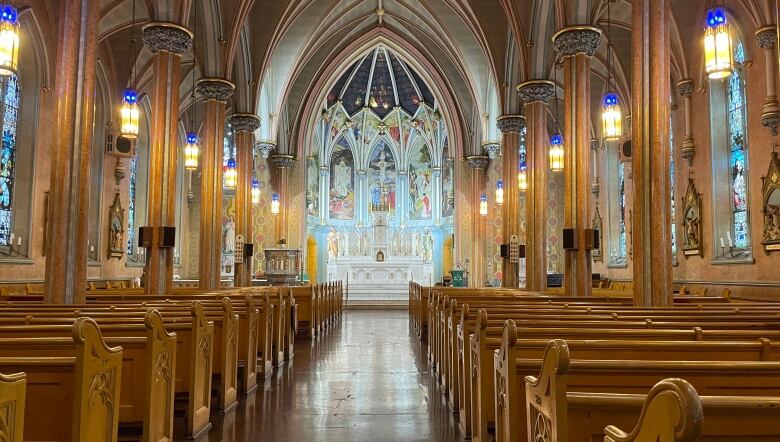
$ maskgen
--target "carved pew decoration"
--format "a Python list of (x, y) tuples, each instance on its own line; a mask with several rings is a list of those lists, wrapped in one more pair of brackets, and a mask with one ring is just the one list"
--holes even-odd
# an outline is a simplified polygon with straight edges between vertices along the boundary
[(701, 204), (701, 196), (697, 191), (693, 179), (689, 176), (687, 190), (684, 198), (683, 213), (681, 224), (683, 235), (683, 255), (687, 258), (690, 256), (703, 256), (701, 220), (702, 209)]
[(637, 425), (630, 433), (626, 433), (614, 426), (605, 427), (605, 442), (687, 442), (697, 440), (702, 431), (703, 419), (703, 413), (701, 401), (696, 391), (690, 383), (681, 379), (665, 379), (654, 386), (646, 397)]
[(145, 325), (147, 333), (147, 343), (152, 349), (148, 367), (147, 382), (152, 383), (146, 387), (150, 390), (146, 396), (150, 401), (144, 419), (144, 441), (168, 441), (173, 440), (173, 429), (175, 390), (174, 386), (175, 378), (177, 333), (168, 333), (165, 329), (162, 317), (157, 310), (149, 310), (145, 315)]
[[(569, 440), (567, 421), (566, 389), (566, 376), (568, 372), (570, 359), (568, 346), (565, 341), (556, 339), (549, 342), (544, 354), (541, 371), (539, 377), (529, 376), (525, 377), (527, 426), (529, 440), (553, 440), (562, 442)], [(510, 379), (517, 378), (514, 374), (515, 366), (509, 374)], [(515, 360), (514, 356), (509, 355), (511, 361)], [(507, 420), (512, 414), (506, 413)], [(511, 341), (510, 348), (515, 344)], [(504, 421), (508, 427), (509, 422)], [(552, 437), (557, 433), (557, 438)]]
[(207, 320), (202, 305), (199, 301), (193, 301), (191, 310), (192, 316), (192, 331), (193, 341), (191, 351), (193, 355), (189, 360), (196, 360), (196, 365), (190, 368), (194, 371), (189, 375), (189, 395), (187, 417), (187, 432), (193, 439), (206, 432), (211, 428), (210, 418), (212, 374), (212, 354), (214, 334), (214, 323)]
[(26, 382), (26, 375), (23, 373), (9, 374), (7, 375), (0, 373), (0, 439), (7, 442), (23, 442)]
[(764, 221), (764, 226), (762, 244), (767, 255), (771, 252), (780, 251), (780, 159), (777, 152), (772, 152), (772, 156), (768, 172), (766, 176), (762, 178), (763, 184), (762, 188), (763, 202), (762, 212)]

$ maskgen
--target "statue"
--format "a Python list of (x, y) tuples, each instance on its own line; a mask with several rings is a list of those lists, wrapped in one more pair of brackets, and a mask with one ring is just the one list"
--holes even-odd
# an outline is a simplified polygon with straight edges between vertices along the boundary
[(382, 250), (379, 250), (376, 255), (376, 261), (379, 262), (384, 262), (385, 259), (384, 254)]
[(764, 241), (776, 241), (780, 240), (780, 205), (766, 204), (764, 211)]
[(339, 247), (341, 254), (341, 256), (348, 256), (349, 252), (349, 242), (348, 235), (343, 230), (340, 234), (339, 239)]
[(433, 237), (429, 228), (427, 226), (424, 232), (422, 249), (424, 253), (422, 253), (424, 261), (431, 262), (433, 257)]
[(329, 260), (335, 259), (338, 255), (338, 237), (335, 229), (331, 228), (329, 233), (327, 237), (328, 245), (328, 254)]
[(699, 237), (698, 220), (691, 215), (693, 214), (689, 214), (685, 222), (685, 243), (687, 247), (697, 247), (699, 243)]
[(223, 253), (228, 254), (234, 253), (235, 249), (235, 224), (232, 217), (230, 217), (225, 225), (223, 235)]
[(116, 191), (113, 203), (110, 209), (109, 226), (110, 224), (109, 241), (109, 258), (116, 258), (120, 259), (124, 254), (125, 249), (124, 234), (124, 209), (122, 208), (120, 194)]
[(696, 255), (701, 256), (702, 252), (701, 217), (701, 197), (696, 190), (692, 177), (688, 179), (688, 188), (685, 195), (683, 212), (684, 218), (681, 224), (683, 231), (683, 256), (687, 257)]

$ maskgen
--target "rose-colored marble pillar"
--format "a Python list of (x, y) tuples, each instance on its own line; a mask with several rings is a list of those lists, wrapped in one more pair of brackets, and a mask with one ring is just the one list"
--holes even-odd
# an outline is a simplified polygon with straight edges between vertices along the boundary
[[(525, 117), (518, 115), (505, 115), (497, 119), (497, 126), (502, 133), (502, 179), (504, 187), (503, 220), (503, 242), (508, 244), (512, 235), (521, 236), (520, 207), (520, 194), (518, 190), (518, 181), (517, 177), (519, 160), (520, 134), (525, 124)], [(502, 261), (503, 272), (502, 287), (517, 288), (519, 284), (519, 263), (512, 263), (506, 257)]]
[(777, 42), (776, 25), (770, 25), (759, 29), (755, 32), (756, 42), (757, 46), (763, 50), (765, 55), (766, 69), (766, 98), (763, 106), (761, 119), (762, 125), (768, 129), (773, 136), (777, 135), (780, 124), (780, 104), (778, 103), (776, 79), (777, 75), (777, 57), (775, 49)]
[(201, 181), (200, 247), (199, 256), (199, 271), (200, 287), (206, 289), (215, 289), (221, 286), (222, 219), (223, 205), (222, 198), (223, 176), (224, 134), (227, 101), (235, 89), (234, 83), (218, 78), (202, 78), (197, 83), (198, 92), (205, 98), (205, 110), (202, 128)]
[(272, 166), (278, 172), (278, 181), (277, 192), (279, 196), (280, 206), (280, 212), (276, 220), (276, 242), (283, 239), (288, 240), (288, 226), (287, 224), (290, 194), (289, 189), (289, 173), (296, 160), (294, 156), (286, 154), (275, 154), (270, 157)]
[(632, 231), (634, 304), (641, 306), (663, 306), (673, 304), (672, 277), (670, 194), (669, 98), (670, 92), (670, 0), (634, 0), (632, 15), (632, 138), (633, 202)]
[(57, 60), (56, 91), (58, 100), (56, 137), (53, 141), (47, 220), (45, 286), (46, 302), (61, 303), (80, 303), (85, 301), (90, 180), (90, 166), (93, 134), (97, 37), (99, 21), (100, 2), (96, 0), (64, 0), (61, 10)]
[(173, 271), (173, 248), (162, 248), (160, 242), (160, 227), (175, 225), (177, 159), (178, 155), (179, 88), (181, 81), (181, 57), (192, 45), (192, 33), (185, 28), (174, 23), (160, 22), (152, 22), (143, 27), (144, 42), (153, 54), (153, 85), (151, 97), (151, 112), (149, 158), (147, 226), (152, 227), (152, 247), (147, 248), (144, 275), (144, 293), (153, 296), (162, 296), (172, 291)]
[[(253, 235), (252, 226), (252, 213), (253, 209), (251, 191), (253, 161), (254, 133), (260, 126), (260, 118), (254, 114), (244, 113), (236, 113), (231, 116), (231, 121), (235, 136), (237, 170), (238, 178), (235, 201), (235, 215), (236, 235), (243, 235), (246, 244), (251, 243)], [(252, 274), (252, 258), (248, 258), (243, 263), (235, 265), (234, 286), (239, 287), (247, 287), (251, 285)]]
[(545, 80), (533, 80), (520, 84), (517, 89), (524, 104), (527, 128), (526, 141), (526, 158), (528, 177), (528, 188), (526, 195), (526, 289), (534, 291), (542, 291), (547, 289), (547, 185), (549, 165), (549, 139), (547, 125), (547, 102), (555, 96), (555, 84)]
[(590, 81), (590, 62), (601, 40), (601, 32), (598, 28), (587, 26), (573, 26), (562, 29), (553, 36), (554, 48), (563, 56), (565, 129), (564, 134), (565, 198), (564, 213), (564, 229), (573, 229), (576, 241), (573, 249), (565, 250), (564, 277), (564, 292), (570, 296), (590, 296), (591, 292), (592, 265), (591, 251), (585, 247), (587, 230), (591, 228), (591, 202), (590, 187), (591, 183), (590, 160), (591, 121), (590, 102), (591, 98)]
[(685, 129), (685, 135), (682, 143), (681, 156), (688, 160), (689, 165), (693, 165), (693, 160), (695, 156), (696, 149), (693, 136), (691, 98), (694, 88), (694, 83), (692, 79), (683, 79), (677, 83), (677, 89), (679, 96), (683, 99), (684, 105)]
[(480, 200), (481, 196), (485, 191), (485, 174), (489, 164), (489, 159), (487, 156), (477, 155), (467, 157), (466, 160), (468, 165), (471, 170), (471, 191), (472, 207), (473, 211), (472, 216), (472, 228), (471, 273), (469, 283), (471, 287), (483, 287), (485, 284), (486, 261), (485, 242), (485, 217), (480, 215)]

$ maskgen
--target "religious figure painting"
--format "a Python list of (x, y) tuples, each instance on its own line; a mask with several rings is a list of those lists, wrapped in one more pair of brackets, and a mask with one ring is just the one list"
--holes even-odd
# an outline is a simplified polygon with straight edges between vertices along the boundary
[(449, 155), (448, 149), (445, 147), (444, 159), (442, 169), (442, 216), (444, 218), (453, 216), (455, 207), (454, 180), (453, 182), (454, 172), (454, 162)]
[(306, 195), (307, 211), (308, 215), (310, 216), (319, 217), (319, 198), (320, 194), (319, 177), (319, 167), (318, 155), (315, 154), (307, 159), (307, 191)]
[(120, 193), (116, 192), (109, 214), (110, 223), (109, 234), (109, 247), (108, 256), (111, 258), (121, 258), (124, 254), (125, 249), (124, 244), (124, 208), (122, 207)]
[(375, 146), (370, 160), (369, 191), (371, 201), (370, 208), (374, 210), (381, 207), (392, 213), (395, 209), (396, 205), (396, 179), (397, 175), (395, 161), (391, 150), (384, 140), (380, 140)]
[(409, 218), (412, 220), (424, 220), (431, 219), (432, 215), (432, 180), (431, 159), (430, 152), (426, 146), (421, 143), (417, 143), (415, 148), (412, 149), (410, 156), (410, 166), (408, 174), (409, 186)]
[(771, 158), (769, 169), (767, 174), (763, 179), (762, 193), (763, 197), (763, 234), (762, 243), (765, 253), (780, 251), (780, 154), (773, 152)]
[(342, 137), (334, 148), (331, 158), (330, 167), (330, 179), (329, 208), (330, 218), (338, 220), (352, 220), (355, 214), (354, 177), (354, 159), (351, 151), (349, 147), (343, 144), (347, 144)]

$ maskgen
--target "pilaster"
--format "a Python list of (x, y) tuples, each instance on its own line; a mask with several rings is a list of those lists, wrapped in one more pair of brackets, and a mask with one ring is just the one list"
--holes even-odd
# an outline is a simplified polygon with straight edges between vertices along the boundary
[(485, 224), (484, 217), (480, 215), (479, 211), (481, 194), (485, 191), (485, 173), (489, 164), (489, 158), (486, 156), (478, 155), (466, 157), (466, 161), (471, 171), (471, 179), (472, 217), (473, 221), (472, 226), (472, 242), (471, 246), (472, 258), (472, 269), (470, 277), (470, 285), (474, 287), (483, 287), (485, 283), (485, 248), (483, 243), (484, 239)]
[[(252, 215), (253, 209), (251, 192), (253, 161), (254, 133), (260, 126), (260, 118), (254, 114), (246, 113), (236, 113), (231, 116), (231, 122), (235, 135), (236, 157), (238, 178), (235, 202), (235, 215), (236, 235), (243, 235), (246, 244), (251, 243), (253, 238), (252, 223)], [(252, 257), (235, 266), (234, 286), (241, 287), (247, 287), (251, 285), (252, 273)]]
[[(520, 194), (518, 190), (518, 181), (517, 177), (519, 161), (520, 137), (526, 122), (524, 117), (520, 115), (505, 115), (497, 119), (497, 127), (502, 133), (502, 179), (504, 187), (503, 220), (503, 242), (508, 243), (512, 235), (520, 236), (521, 231), (520, 214)], [(516, 288), (519, 286), (519, 263), (512, 263), (506, 257), (502, 261), (502, 287)]]

